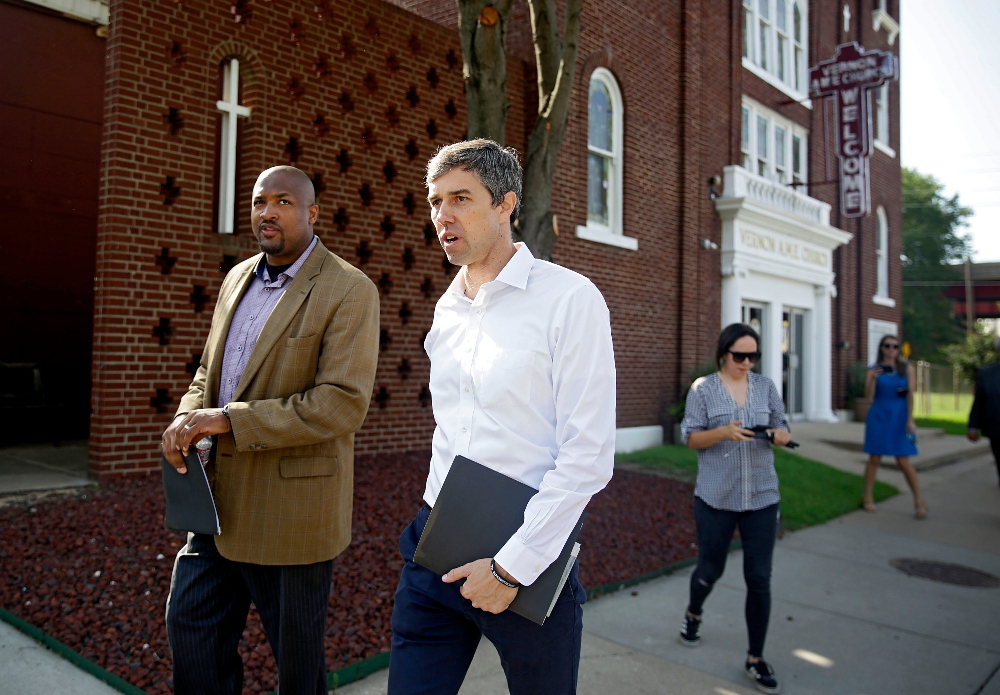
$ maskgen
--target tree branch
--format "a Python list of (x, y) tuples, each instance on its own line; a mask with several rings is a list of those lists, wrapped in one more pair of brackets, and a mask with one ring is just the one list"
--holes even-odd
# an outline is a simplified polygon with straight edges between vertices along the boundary
[(558, 74), (561, 49), (560, 41), (556, 29), (556, 15), (555, 0), (528, 0), (532, 29), (532, 34), (536, 60), (538, 89), (539, 109), (555, 88)]
[(575, 71), (581, 23), (583, 0), (566, 0), (563, 42), (558, 76), (553, 91), (553, 96), (544, 114), (548, 120), (558, 124), (559, 139), (560, 143), (567, 116)]

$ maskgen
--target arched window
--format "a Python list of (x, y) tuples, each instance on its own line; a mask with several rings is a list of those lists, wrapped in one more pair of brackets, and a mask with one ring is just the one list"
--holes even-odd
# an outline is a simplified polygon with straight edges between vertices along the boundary
[(238, 58), (232, 57), (224, 60), (220, 66), (217, 107), (218, 114), (216, 171), (217, 175), (215, 204), (216, 232), (223, 234), (233, 234), (238, 227), (240, 197), (237, 187), (242, 136), (242, 121), (250, 115), (250, 109), (242, 103), (242, 80), (240, 76), (240, 62)]
[(876, 248), (877, 270), (877, 286), (876, 296), (883, 298), (889, 298), (888, 279), (888, 220), (884, 207), (878, 206), (876, 213)]
[(623, 104), (619, 87), (612, 73), (604, 68), (596, 68), (592, 74), (589, 87), (588, 110), (588, 145), (587, 226), (577, 228), (576, 236), (628, 248), (637, 248), (637, 240), (624, 236), (622, 220), (623, 185)]

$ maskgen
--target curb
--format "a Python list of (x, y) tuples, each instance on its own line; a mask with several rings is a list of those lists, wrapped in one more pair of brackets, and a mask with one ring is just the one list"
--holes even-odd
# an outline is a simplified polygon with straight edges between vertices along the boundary
[(36, 627), (0, 607), (0, 619), (43, 645), (82, 670), (102, 681), (111, 687), (126, 695), (146, 695), (144, 691), (102, 668)]
[[(0, 619), (39, 642), (57, 654), (125, 695), (146, 695), (144, 691), (105, 670), (39, 629), (4, 609), (0, 609)], [(384, 652), (346, 666), (327, 675), (327, 690), (335, 690), (389, 667), (389, 652)], [(669, 575), (696, 563), (698, 558), (694, 557), (679, 561), (658, 570), (626, 580), (597, 586), (587, 591), (588, 598), (595, 598), (616, 592), (659, 577)], [(737, 540), (730, 544), (730, 551), (740, 549), (743, 545)]]
[(327, 685), (328, 690), (333, 690), (352, 683), (376, 672), (389, 667), (390, 652), (384, 652), (349, 665), (328, 674)]
[[(911, 463), (917, 472), (927, 471), (962, 462), (989, 453), (990, 447), (988, 442), (979, 442), (968, 446), (964, 449), (928, 457), (921, 460), (919, 456), (914, 458)], [(892, 470), (900, 470), (894, 459), (890, 462), (887, 457), (883, 457), (880, 467)]]
[[(25, 634), (84, 671), (92, 675), (125, 695), (146, 695), (145, 691), (131, 684), (119, 677), (107, 671), (41, 630), (8, 611), (0, 608), (0, 619)], [(389, 653), (385, 652), (351, 664), (333, 672), (328, 673), (327, 686), (330, 691), (349, 684), (389, 667)]]

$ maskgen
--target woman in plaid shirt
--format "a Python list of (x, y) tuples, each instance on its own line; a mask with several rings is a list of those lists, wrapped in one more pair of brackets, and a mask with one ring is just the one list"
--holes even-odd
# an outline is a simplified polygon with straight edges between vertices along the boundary
[(690, 598), (680, 639), (683, 645), (694, 647), (700, 642), (699, 630), (703, 603), (724, 571), (727, 553), (735, 530), (738, 526), (743, 547), (745, 583), (747, 587), (746, 614), (749, 642), (745, 671), (763, 693), (777, 693), (781, 690), (770, 665), (762, 657), (770, 610), (770, 574), (778, 521), (779, 490), (770, 439), (755, 439), (751, 428), (765, 426), (777, 445), (786, 445), (791, 439), (780, 394), (771, 379), (750, 370), (760, 357), (758, 333), (745, 324), (730, 324), (720, 333), (715, 357), (720, 371), (694, 381), (688, 394), (682, 429), (683, 442), (698, 452), (698, 472), (694, 502), (698, 541), (698, 564), (691, 577)]

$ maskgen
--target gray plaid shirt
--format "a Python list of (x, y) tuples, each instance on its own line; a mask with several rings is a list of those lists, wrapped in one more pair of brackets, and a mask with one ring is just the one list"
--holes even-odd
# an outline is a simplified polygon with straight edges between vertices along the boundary
[[(725, 440), (698, 452), (698, 471), (695, 494), (713, 508), (730, 511), (744, 511), (760, 509), (779, 502), (780, 497), (771, 444), (766, 439), (737, 442)], [(750, 371), (747, 399), (742, 409), (731, 397), (717, 373), (696, 380), (687, 394), (685, 416), (681, 426), (685, 446), (692, 432), (714, 429), (742, 419), (742, 426), (747, 428), (765, 424), (768, 428), (789, 430), (781, 396), (771, 379)]]

